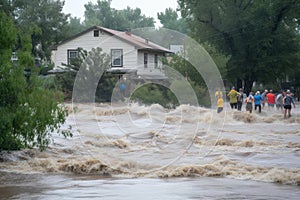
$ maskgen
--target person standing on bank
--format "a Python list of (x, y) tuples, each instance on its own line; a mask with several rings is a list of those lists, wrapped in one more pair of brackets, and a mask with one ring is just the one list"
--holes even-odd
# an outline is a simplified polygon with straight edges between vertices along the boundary
[(227, 96), (228, 96), (230, 100), (229, 100), (231, 108), (232, 109), (237, 109), (237, 97), (241, 94), (237, 92), (233, 86), (232, 88), (228, 94)]
[(262, 100), (263, 102), (262, 96), (261, 96), (259, 91), (257, 91), (254, 97), (255, 110), (257, 110), (257, 106), (259, 110), (259, 113), (261, 113), (261, 107), (262, 109), (261, 104)]
[(288, 118), (287, 117), (286, 115), (288, 114), (288, 117), (291, 117), (291, 113), (292, 105), (293, 103), (294, 108), (296, 107), (294, 101), (294, 99), (291, 94), (290, 90), (287, 90), (286, 94), (283, 99), (284, 113), (284, 119)]
[(237, 108), (240, 112), (242, 110), (242, 106), (244, 101), (245, 98), (246, 100), (246, 95), (247, 94), (243, 93), (243, 89), (241, 87), (239, 90), (240, 95), (238, 95), (237, 100)]

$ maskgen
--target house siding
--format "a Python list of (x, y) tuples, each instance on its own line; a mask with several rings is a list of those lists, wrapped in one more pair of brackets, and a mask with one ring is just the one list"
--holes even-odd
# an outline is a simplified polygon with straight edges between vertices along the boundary
[(137, 51), (135, 47), (119, 39), (104, 32), (99, 34), (99, 37), (94, 37), (94, 33), (92, 29), (92, 31), (86, 33), (76, 38), (63, 44), (58, 46), (57, 50), (52, 52), (52, 59), (56, 67), (57, 66), (62, 66), (62, 62), (63, 63), (67, 64), (68, 60), (68, 56), (67, 54), (68, 50), (74, 50), (80, 47), (85, 50), (90, 51), (94, 48), (100, 47), (106, 53), (111, 57), (111, 49), (123, 49), (123, 67), (130, 69), (136, 68), (137, 62)]
[[(162, 54), (155, 53), (144, 51), (139, 51), (138, 54), (138, 65), (137, 67), (138, 71), (138, 75), (160, 75), (164, 72), (163, 67), (163, 65), (161, 61)], [(144, 53), (147, 53), (148, 55), (148, 62), (147, 67), (145, 67), (144, 62)], [(158, 62), (157, 66), (155, 66), (155, 54), (158, 55)]]
[[(171, 53), (167, 49), (144, 39), (138, 36), (132, 35), (128, 33), (113, 30), (101, 27), (96, 26), (90, 28), (83, 32), (68, 39), (53, 47), (52, 56), (51, 54), (52, 61), (56, 67), (63, 67), (63, 64), (68, 64), (68, 50), (74, 50), (81, 48), (89, 52), (94, 48), (100, 47), (101, 49), (111, 57), (111, 53), (113, 49), (122, 50), (122, 66), (117, 67), (107, 66), (112, 67), (111, 72), (117, 73), (121, 73), (128, 72), (152, 79), (158, 78), (161, 79), (165, 77), (163, 66), (161, 60), (165, 53)], [(148, 60), (147, 67), (145, 67), (144, 62), (144, 53), (148, 53)], [(94, 36), (94, 30), (99, 30), (99, 35)], [(157, 64), (155, 64), (155, 55), (158, 55)]]

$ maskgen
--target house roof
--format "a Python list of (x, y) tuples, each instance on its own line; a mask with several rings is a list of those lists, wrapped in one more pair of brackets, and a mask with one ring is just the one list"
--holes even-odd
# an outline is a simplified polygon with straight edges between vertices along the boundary
[(128, 32), (123, 32), (110, 29), (99, 26), (93, 26), (86, 30), (67, 39), (51, 47), (52, 50), (57, 50), (57, 47), (70, 41), (87, 33), (93, 30), (99, 30), (107, 33), (113, 36), (131, 44), (138, 48), (139, 50), (143, 50), (159, 52), (164, 53), (172, 53), (170, 50), (152, 42), (146, 39), (130, 33)]

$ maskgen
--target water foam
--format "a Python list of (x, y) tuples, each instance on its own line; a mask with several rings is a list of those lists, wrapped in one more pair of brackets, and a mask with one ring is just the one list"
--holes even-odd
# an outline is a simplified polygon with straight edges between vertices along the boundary
[[(290, 141), (289, 137), (298, 135), (297, 122), (297, 115), (282, 121), (282, 115), (277, 113), (265, 113), (261, 114), (232, 111), (227, 111), (217, 114), (215, 110), (187, 105), (183, 105), (171, 110), (166, 109), (158, 105), (149, 106), (134, 104), (123, 106), (118, 106), (111, 108), (109, 104), (98, 104), (94, 106), (82, 104), (67, 108), (69, 112), (77, 115), (79, 123), (92, 122), (93, 116), (99, 117), (97, 121), (117, 122), (112, 116), (122, 116), (128, 113), (137, 116), (150, 116), (167, 124), (160, 129), (146, 129), (138, 128), (120, 136), (101, 135), (96, 131), (85, 132), (81, 131), (79, 137), (81, 141), (75, 139), (71, 141), (61, 138), (58, 143), (52, 144), (48, 150), (42, 153), (35, 149), (8, 153), (3, 151), (0, 156), (0, 169), (20, 173), (41, 172), (82, 174), (118, 177), (191, 177), (212, 176), (254, 180), (296, 185), (300, 185), (300, 169), (281, 168), (274, 166), (262, 166), (258, 164), (249, 164), (244, 160), (229, 159), (224, 156), (217, 157), (221, 152), (233, 154), (239, 153), (247, 155), (258, 154), (267, 150), (270, 156), (273, 151), (275, 157), (277, 150), (293, 153), (299, 151), (300, 147), (298, 141)], [(205, 163), (199, 164), (197, 159), (203, 149), (211, 152), (210, 158), (215, 160), (202, 161)], [(177, 155), (183, 154), (183, 162), (164, 162), (157, 160)], [(222, 123), (226, 125), (221, 129), (215, 130), (212, 126)], [(194, 135), (193, 127), (196, 123), (200, 123), (200, 127)], [(182, 123), (182, 130), (177, 131), (177, 123)], [(292, 123), (294, 128), (286, 129), (286, 125)], [(249, 129), (260, 123), (261, 128)], [(129, 119), (125, 117), (119, 119), (126, 123)], [(212, 125), (211, 129), (207, 130), (206, 125)], [(189, 144), (193, 144), (190, 149), (186, 149)], [(239, 130), (240, 125), (247, 128)], [(244, 137), (237, 139), (236, 134)], [(277, 140), (280, 136), (281, 140)], [(246, 147), (247, 151), (243, 151)]]

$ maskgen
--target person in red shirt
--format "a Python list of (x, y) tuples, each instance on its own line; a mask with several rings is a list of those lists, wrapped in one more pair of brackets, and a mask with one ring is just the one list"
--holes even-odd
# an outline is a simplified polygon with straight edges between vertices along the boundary
[(271, 89), (270, 91), (266, 96), (268, 104), (268, 110), (270, 110), (272, 108), (274, 111), (275, 99), (275, 95)]

